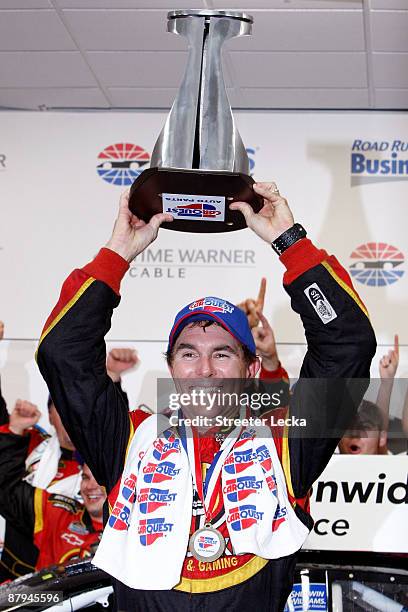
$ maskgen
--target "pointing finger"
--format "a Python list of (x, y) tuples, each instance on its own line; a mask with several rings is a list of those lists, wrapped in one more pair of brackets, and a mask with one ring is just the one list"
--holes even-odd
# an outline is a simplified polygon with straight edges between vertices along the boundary
[(395, 334), (394, 339), (394, 350), (397, 356), (399, 356), (399, 338), (398, 334)]
[(266, 286), (266, 279), (264, 276), (261, 280), (261, 282), (257, 300), (257, 306), (259, 311), (262, 312), (263, 310), (265, 298)]

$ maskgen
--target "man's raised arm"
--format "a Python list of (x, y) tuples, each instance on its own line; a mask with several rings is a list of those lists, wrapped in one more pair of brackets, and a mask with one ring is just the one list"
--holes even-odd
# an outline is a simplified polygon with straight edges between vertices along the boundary
[(283, 441), (283, 463), (290, 493), (299, 498), (304, 497), (329, 460), (340, 438), (358, 407), (368, 385), (370, 366), (376, 347), (375, 337), (365, 307), (353, 287), (349, 276), (334, 257), (317, 248), (305, 237), (297, 236), (293, 217), (286, 200), (281, 197), (274, 183), (269, 184), (257, 183), (253, 189), (264, 198), (264, 208), (256, 215), (250, 206), (244, 203), (234, 203), (229, 207), (238, 209), (244, 214), (248, 226), (261, 238), (274, 246), (287, 270), (284, 276), (284, 287), (291, 299), (292, 309), (299, 314), (304, 325), (308, 348), (290, 404), (289, 416), (304, 418), (307, 424), (303, 431), (299, 426), (290, 427)]
[(164, 221), (169, 221), (168, 215), (160, 214), (152, 218), (149, 224), (139, 221), (128, 209), (128, 191), (121, 196), (118, 215), (111, 238), (93, 261), (81, 269), (74, 270), (63, 285), (60, 297), (45, 325), (37, 352), (38, 365), (62, 420), (75, 446), (81, 454), (99, 483), (111, 489), (119, 477), (123, 468), (127, 444), (134, 430), (123, 397), (107, 374), (105, 336), (110, 329), (113, 310), (120, 302), (119, 289), (121, 280), (129, 267), (129, 263), (156, 238), (159, 226)]

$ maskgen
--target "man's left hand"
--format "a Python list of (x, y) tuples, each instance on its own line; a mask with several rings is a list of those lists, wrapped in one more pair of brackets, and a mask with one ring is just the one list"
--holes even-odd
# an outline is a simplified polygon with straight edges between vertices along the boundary
[(255, 183), (253, 186), (254, 191), (263, 197), (263, 208), (256, 214), (247, 202), (234, 202), (228, 207), (232, 210), (239, 210), (244, 216), (248, 227), (254, 231), (258, 236), (270, 244), (280, 236), (284, 232), (294, 225), (294, 219), (286, 199), (281, 196), (277, 188), (276, 183)]

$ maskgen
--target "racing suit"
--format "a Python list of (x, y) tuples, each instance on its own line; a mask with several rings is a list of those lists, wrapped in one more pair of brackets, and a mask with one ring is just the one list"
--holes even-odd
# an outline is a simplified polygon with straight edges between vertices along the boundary
[[(38, 547), (34, 544), (32, 531), (27, 531), (16, 528), (13, 521), (7, 521), (6, 525), (3, 550), (0, 559), (0, 583), (6, 580), (15, 578), (33, 571), (36, 566), (39, 552)], [(61, 453), (56, 474), (48, 486), (51, 487), (76, 474), (80, 477), (81, 468), (74, 451), (61, 447)], [(35, 452), (51, 438), (42, 428), (35, 426), (28, 429), (25, 433), (28, 439), (26, 460), (31, 458)], [(26, 464), (26, 468), (22, 473), (22, 477), (30, 481), (27, 477), (33, 474), (36, 468), (36, 463)], [(15, 435), (9, 430), (8, 417), (4, 424), (0, 425), (0, 434)], [(128, 405), (128, 398), (119, 381), (114, 383), (118, 391), (123, 397), (125, 404)], [(4, 399), (0, 396), (0, 406), (2, 398), (6, 413), (7, 411)], [(65, 496), (70, 495), (65, 491)]]
[[(371, 360), (375, 352), (375, 338), (365, 307), (354, 290), (348, 275), (335, 258), (318, 249), (307, 239), (301, 239), (280, 257), (287, 270), (284, 276), (284, 287), (290, 296), (293, 310), (301, 315), (307, 339), (308, 350), (286, 414), (307, 417), (311, 425), (308, 435), (295, 435), (291, 428), (271, 427), (284, 472), (288, 495), (298, 517), (311, 529), (313, 522), (309, 514), (309, 489), (327, 464), (367, 387)], [(118, 255), (105, 247), (90, 264), (72, 273), (64, 283), (58, 303), (45, 324), (38, 351), (38, 365), (56, 402), (65, 427), (99, 483), (107, 488), (110, 510), (114, 506), (124, 465), (127, 445), (146, 415), (137, 410), (128, 414), (106, 373), (104, 336), (109, 331), (112, 311), (119, 303), (119, 285), (129, 265)], [(144, 591), (131, 589), (114, 580), (118, 609), (149, 612), (244, 610), (254, 606), (262, 610), (282, 610), (292, 586), (296, 553), (269, 561), (250, 554), (235, 555), (228, 547), (222, 558), (210, 563), (199, 562), (187, 553), (179, 583), (172, 591)], [(217, 449), (216, 440), (205, 439), (201, 451), (202, 461), (210, 463)], [(223, 512), (222, 499), (212, 513)], [(318, 291), (318, 304), (310, 295), (311, 290)], [(311, 385), (311, 378), (321, 379)]]
[(0, 500), (0, 511), (7, 521), (17, 532), (25, 535), (29, 541), (33, 541), (39, 552), (35, 565), (35, 570), (57, 563), (61, 563), (75, 557), (82, 557), (91, 555), (99, 542), (102, 529), (102, 523), (93, 521), (82, 504), (68, 497), (33, 487), (22, 480), (25, 467), (25, 460), (29, 443), (29, 436), (10, 433), (0, 433), (0, 488), (2, 493)]
[[(8, 579), (12, 579), (35, 570), (38, 557), (38, 549), (33, 540), (33, 530), (23, 530), (18, 528), (13, 520), (6, 520), (4, 547), (0, 560), (0, 582)], [(61, 448), (61, 455), (58, 465), (58, 470), (51, 484), (53, 485), (63, 479), (80, 472), (80, 466), (74, 455), (73, 451)], [(35, 449), (45, 442), (50, 437), (41, 428), (33, 427), (26, 431), (24, 448), (26, 452), (20, 478), (24, 478), (27, 474), (25, 467), (25, 459)], [(9, 429), (8, 425), (2, 425), (0, 429), (0, 435), (5, 439), (16, 436)], [(7, 511), (3, 511), (5, 501), (2, 497), (0, 512), (6, 519)], [(2, 452), (7, 455), (6, 448)]]

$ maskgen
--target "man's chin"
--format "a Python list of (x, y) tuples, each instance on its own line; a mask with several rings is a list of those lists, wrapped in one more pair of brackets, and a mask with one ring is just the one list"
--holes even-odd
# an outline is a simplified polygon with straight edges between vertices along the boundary
[(86, 508), (89, 515), (94, 519), (98, 519), (102, 520), (102, 518), (103, 506), (99, 506), (87, 505)]

